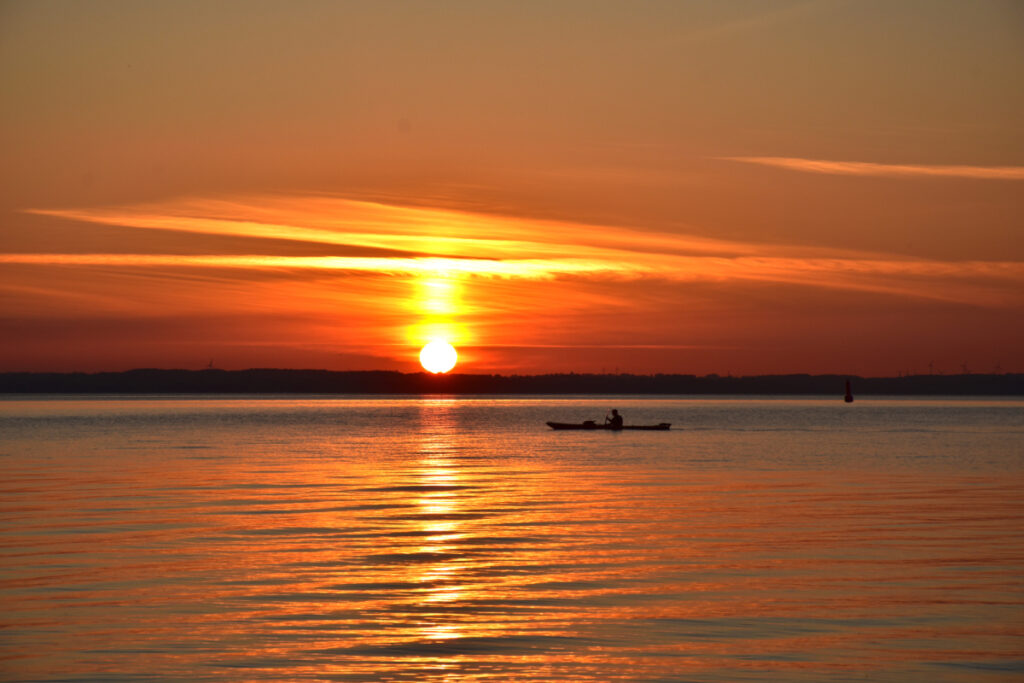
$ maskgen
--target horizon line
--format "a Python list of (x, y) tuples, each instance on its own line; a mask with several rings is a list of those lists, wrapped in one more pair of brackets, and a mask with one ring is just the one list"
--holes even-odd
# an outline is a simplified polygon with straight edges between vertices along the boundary
[(0, 370), (0, 376), (9, 375), (84, 375), (123, 374), (139, 372), (171, 372), (188, 373), (221, 372), (226, 373), (271, 372), (358, 374), (375, 374), (386, 373), (406, 376), (449, 377), (497, 377), (520, 378), (563, 376), (568, 375), (582, 377), (681, 377), (707, 379), (740, 379), (786, 377), (841, 377), (865, 379), (903, 379), (913, 377), (1002, 377), (1024, 375), (1024, 371), (974, 372), (945, 373), (940, 371), (921, 373), (915, 371), (901, 372), (894, 375), (863, 375), (833, 371), (816, 373), (802, 371), (736, 375), (732, 374), (709, 373), (702, 375), (683, 372), (581, 372), (569, 370), (523, 374), (506, 374), (494, 372), (460, 372), (432, 373), (426, 370), (408, 371), (389, 369), (335, 370), (322, 368), (256, 367), (233, 369), (215, 367), (185, 368), (136, 367), (124, 370), (72, 370), (68, 371), (50, 370)]

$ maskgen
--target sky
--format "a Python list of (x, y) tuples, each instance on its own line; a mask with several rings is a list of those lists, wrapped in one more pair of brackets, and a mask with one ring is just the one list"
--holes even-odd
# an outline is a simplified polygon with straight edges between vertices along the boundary
[(418, 371), (420, 347), (438, 337), (459, 349), (457, 372), (517, 374), (588, 372), (723, 374), (836, 373), (875, 376), (905, 373), (1024, 372), (1024, 3), (992, 0), (636, 1), (431, 1), (0, 1), (0, 371), (98, 371), (137, 368), (264, 367)]

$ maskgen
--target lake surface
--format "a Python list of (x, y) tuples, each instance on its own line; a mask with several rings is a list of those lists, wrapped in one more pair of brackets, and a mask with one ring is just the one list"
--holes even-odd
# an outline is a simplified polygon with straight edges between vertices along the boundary
[[(1024, 400), (861, 399), (848, 406), (837, 400), (544, 397), (270, 398), (239, 397), (7, 398), (0, 401), (0, 674), (3, 680), (576, 681), (1012, 681), (1024, 679)], [(615, 406), (630, 424), (673, 422), (670, 432), (553, 432), (543, 422), (601, 420)]]

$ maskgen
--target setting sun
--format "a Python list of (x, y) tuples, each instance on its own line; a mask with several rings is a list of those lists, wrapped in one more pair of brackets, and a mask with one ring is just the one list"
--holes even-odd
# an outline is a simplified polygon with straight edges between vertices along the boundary
[(436, 340), (430, 342), (423, 347), (420, 353), (420, 361), (423, 368), (432, 373), (445, 373), (451, 370), (455, 366), (457, 359), (457, 353), (455, 349), (451, 344), (444, 340)]

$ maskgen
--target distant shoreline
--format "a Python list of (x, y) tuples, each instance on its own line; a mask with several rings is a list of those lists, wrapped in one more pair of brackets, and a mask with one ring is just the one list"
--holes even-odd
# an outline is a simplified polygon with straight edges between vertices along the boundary
[(141, 369), (118, 372), (80, 373), (40, 373), (18, 372), (0, 373), (0, 394), (444, 394), (543, 394), (558, 395), (581, 394), (611, 395), (634, 394), (754, 395), (843, 395), (846, 380), (850, 379), (854, 395), (987, 396), (1024, 396), (1024, 374), (911, 375), (898, 377), (865, 377), (832, 374), (826, 375), (793, 374), (736, 377), (712, 375), (704, 376), (677, 374), (636, 375), (626, 374), (575, 374), (509, 375), (404, 373), (393, 371), (342, 371), (271, 369), (225, 370), (181, 370)]

